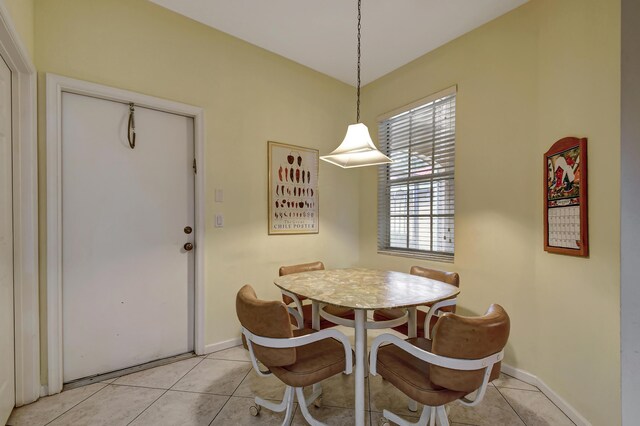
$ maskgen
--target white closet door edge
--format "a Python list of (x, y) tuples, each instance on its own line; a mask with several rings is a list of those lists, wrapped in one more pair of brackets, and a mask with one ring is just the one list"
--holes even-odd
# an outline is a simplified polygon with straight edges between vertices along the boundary
[(26, 49), (20, 39), (4, 3), (0, 1), (0, 53), (13, 73), (12, 89), (13, 93), (12, 109), (21, 113), (13, 115), (13, 137), (14, 245), (14, 290), (16, 407), (36, 401), (40, 394), (39, 274), (38, 251), (38, 185), (36, 95), (36, 70)]

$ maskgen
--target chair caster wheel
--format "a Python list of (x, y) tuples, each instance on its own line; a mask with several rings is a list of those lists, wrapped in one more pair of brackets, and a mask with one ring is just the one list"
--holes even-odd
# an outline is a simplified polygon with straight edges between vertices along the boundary
[(255, 417), (258, 416), (261, 410), (261, 407), (258, 405), (253, 405), (251, 406), (250, 407), (250, 412), (251, 416)]
[(378, 421), (378, 425), (381, 426), (390, 426), (390, 424), (389, 420), (384, 417), (380, 417)]
[(322, 406), (322, 397), (319, 397), (315, 399), (314, 403), (313, 403), (316, 408), (321, 408)]

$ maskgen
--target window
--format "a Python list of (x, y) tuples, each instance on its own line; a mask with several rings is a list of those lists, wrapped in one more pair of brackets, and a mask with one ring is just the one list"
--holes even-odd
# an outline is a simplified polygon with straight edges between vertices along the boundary
[(379, 167), (378, 212), (378, 252), (405, 255), (452, 262), (454, 253), (454, 170), (455, 148), (455, 114), (456, 88), (453, 87), (402, 109), (393, 112), (379, 119), (379, 142), (381, 150), (392, 159), (393, 163)]

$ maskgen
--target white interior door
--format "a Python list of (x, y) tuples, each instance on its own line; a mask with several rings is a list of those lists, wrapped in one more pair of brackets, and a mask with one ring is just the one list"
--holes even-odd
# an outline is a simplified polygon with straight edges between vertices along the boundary
[(129, 105), (75, 94), (62, 93), (62, 254), (63, 344), (63, 382), (108, 372), (191, 351), (194, 343), (194, 253), (183, 248), (185, 243), (194, 241), (194, 233), (186, 234), (185, 227), (194, 228), (194, 139), (192, 118), (139, 107), (135, 108), (136, 145), (132, 150), (127, 140)]
[(13, 278), (13, 224), (12, 191), (12, 148), (11, 107), (12, 103), (11, 92), (11, 71), (0, 56), (0, 424), (5, 424), (14, 406), (15, 400), (14, 343), (14, 309)]

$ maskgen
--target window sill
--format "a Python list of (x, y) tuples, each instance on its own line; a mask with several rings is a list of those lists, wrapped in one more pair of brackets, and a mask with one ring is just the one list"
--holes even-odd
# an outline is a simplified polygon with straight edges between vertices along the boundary
[(411, 258), (434, 261), (445, 263), (454, 263), (454, 254), (444, 254), (425, 252), (407, 251), (403, 250), (385, 249), (378, 249), (377, 254)]

